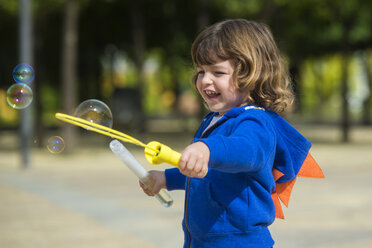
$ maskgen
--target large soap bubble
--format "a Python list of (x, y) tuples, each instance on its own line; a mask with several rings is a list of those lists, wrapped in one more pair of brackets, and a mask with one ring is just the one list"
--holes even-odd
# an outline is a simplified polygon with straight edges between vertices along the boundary
[(20, 64), (16, 66), (13, 71), (13, 79), (18, 83), (27, 84), (31, 82), (34, 78), (34, 71), (32, 67), (30, 65), (26, 64)]
[(31, 104), (33, 98), (33, 94), (32, 90), (28, 85), (24, 84), (17, 84), (17, 83), (10, 86), (7, 91), (7, 101), (10, 106), (15, 109), (23, 109), (27, 107)]
[(112, 113), (110, 109), (106, 104), (101, 101), (94, 99), (90, 99), (81, 103), (76, 109), (74, 115), (77, 117), (81, 118), (90, 122), (102, 125), (107, 127), (112, 128), (113, 122)]

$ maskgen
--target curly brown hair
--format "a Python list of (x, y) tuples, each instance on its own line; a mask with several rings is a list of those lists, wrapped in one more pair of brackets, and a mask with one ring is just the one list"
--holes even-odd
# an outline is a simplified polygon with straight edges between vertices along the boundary
[[(192, 45), (191, 52), (192, 59), (195, 66), (215, 64), (217, 59), (226, 60), (232, 59), (234, 66), (234, 80), (239, 91), (247, 92), (247, 103), (258, 105), (278, 113), (282, 112), (294, 101), (294, 96), (289, 78), (288, 71), (278, 49), (271, 32), (265, 24), (260, 23), (243, 19), (234, 19), (220, 22), (206, 28), (198, 35)], [(193, 83), (196, 83), (196, 74), (193, 79)]]

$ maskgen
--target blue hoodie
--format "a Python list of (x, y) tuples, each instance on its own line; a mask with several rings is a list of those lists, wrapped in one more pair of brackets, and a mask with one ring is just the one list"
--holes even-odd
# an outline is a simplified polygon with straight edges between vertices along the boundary
[(275, 190), (275, 182), (272, 172), (274, 167), (284, 174), (280, 179), (283, 183), (295, 178), (309, 151), (311, 143), (307, 140), (280, 116), (273, 112), (252, 105), (230, 109), (216, 124), (205, 131), (211, 121), (218, 113), (210, 112), (204, 119), (194, 138), (193, 142), (201, 141), (207, 145), (210, 151), (209, 167), (207, 175), (203, 178), (192, 178), (182, 175), (177, 168), (165, 170), (167, 190), (185, 189), (185, 205), (184, 218), (182, 224), (185, 236), (184, 247), (203, 247), (224, 248), (228, 247), (261, 248), (272, 247), (274, 242), (267, 227), (275, 220), (275, 208), (271, 195)]

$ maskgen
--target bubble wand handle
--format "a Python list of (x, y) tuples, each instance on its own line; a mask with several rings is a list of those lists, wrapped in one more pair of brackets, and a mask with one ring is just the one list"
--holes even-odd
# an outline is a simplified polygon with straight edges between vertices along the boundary
[(163, 144), (156, 141), (151, 141), (151, 142), (147, 144), (144, 151), (146, 159), (149, 163), (154, 164), (167, 163), (176, 167), (178, 167), (181, 156), (181, 154), (175, 151), (169, 147)]
[[(179, 167), (179, 163), (181, 158), (181, 153), (179, 153), (175, 151), (169, 147), (163, 144), (156, 141), (152, 141), (146, 145), (144, 152), (145, 152), (145, 157), (148, 162), (152, 164), (154, 164), (167, 163), (176, 167)], [(206, 172), (203, 177), (207, 176), (208, 170), (208, 168)]]
[[(113, 153), (119, 157), (121, 161), (125, 163), (130, 170), (134, 173), (145, 186), (150, 188), (153, 187), (154, 182), (151, 179), (148, 172), (130, 152), (126, 149), (124, 145), (117, 140), (112, 140), (109, 146)], [(165, 189), (161, 189), (159, 193), (154, 196), (161, 202), (164, 207), (169, 207), (173, 204), (173, 199)]]

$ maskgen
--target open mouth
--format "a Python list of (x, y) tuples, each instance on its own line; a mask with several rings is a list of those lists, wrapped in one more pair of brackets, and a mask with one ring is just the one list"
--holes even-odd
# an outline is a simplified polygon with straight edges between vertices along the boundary
[(217, 97), (221, 94), (214, 91), (208, 90), (204, 90), (205, 95), (210, 99), (212, 99)]

